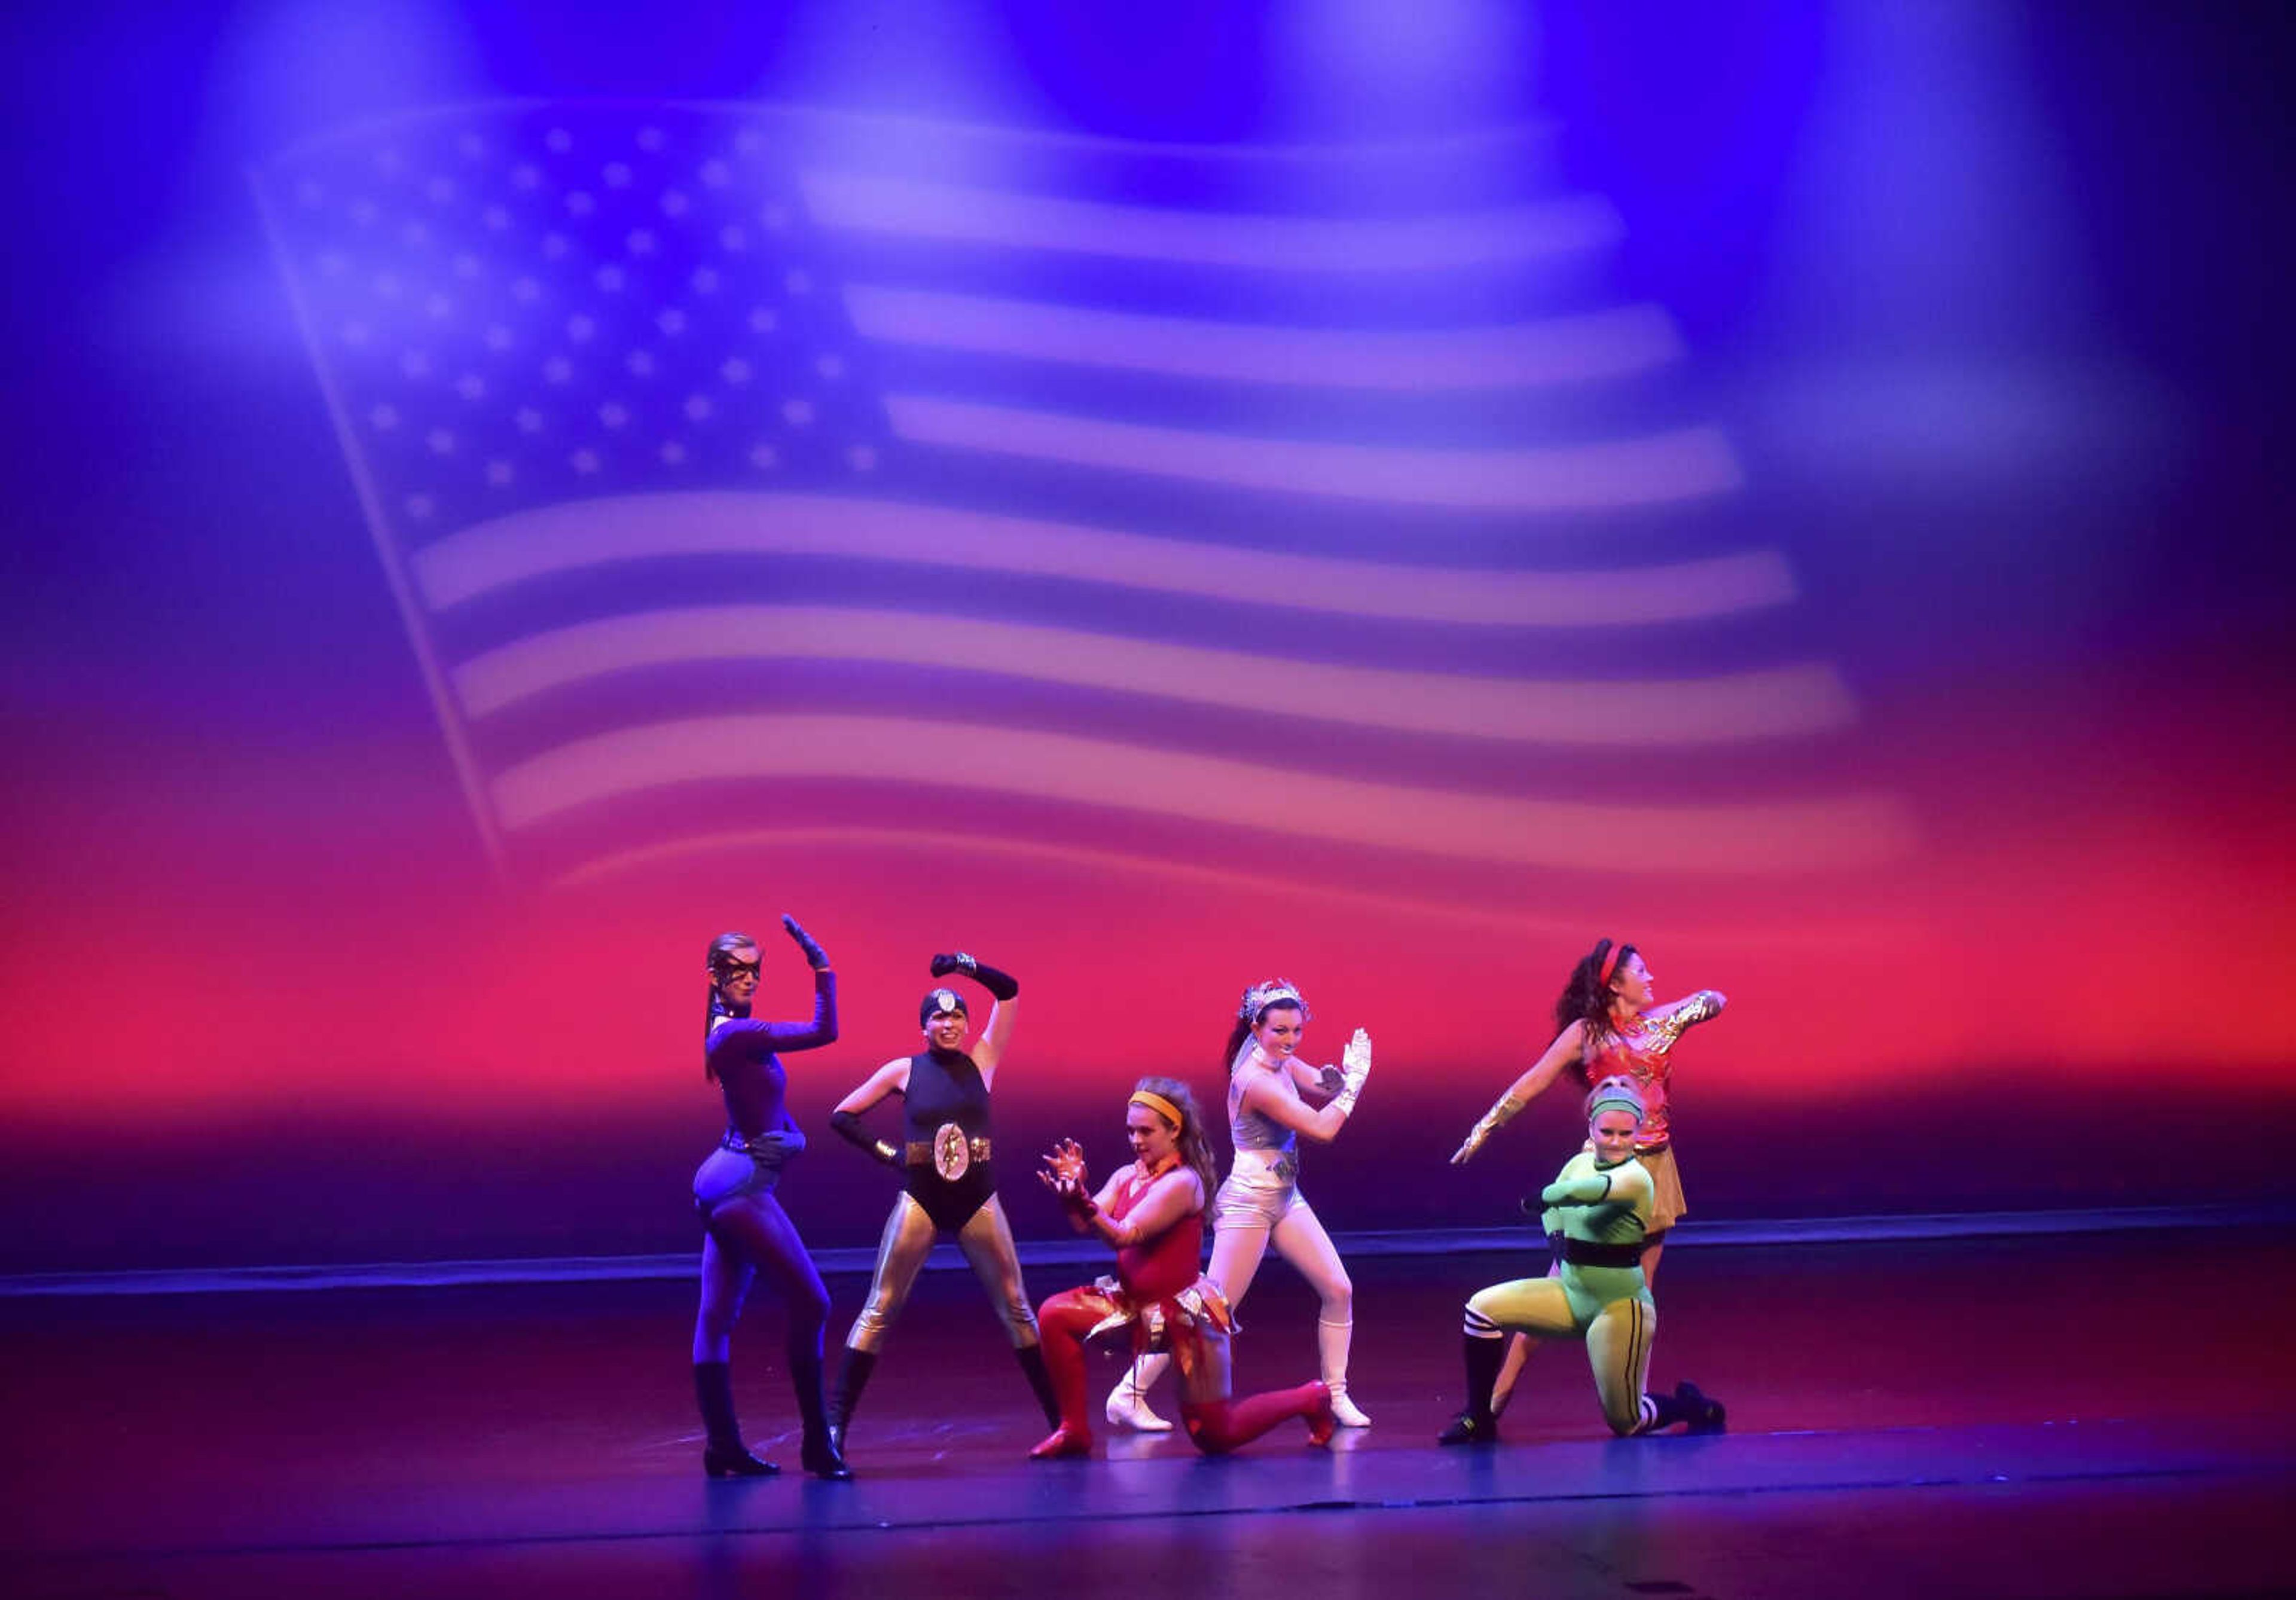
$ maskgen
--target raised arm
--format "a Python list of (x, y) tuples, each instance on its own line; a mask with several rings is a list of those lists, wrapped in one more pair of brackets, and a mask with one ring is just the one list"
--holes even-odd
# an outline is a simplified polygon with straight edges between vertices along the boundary
[(908, 1058), (897, 1058), (883, 1064), (834, 1107), (830, 1119), (832, 1127), (839, 1135), (887, 1165), (899, 1166), (902, 1153), (887, 1141), (872, 1136), (860, 1123), (860, 1117), (890, 1094), (905, 1093), (909, 1065)]
[(1644, 1013), (1646, 1017), (1662, 1022), (1676, 1034), (1719, 1015), (1726, 1005), (1726, 997), (1719, 991), (1705, 989)]
[(810, 1022), (784, 1022), (762, 1023), (762, 1035), (767, 1047), (776, 1052), (791, 1052), (823, 1046), (834, 1042), (839, 1035), (835, 977), (824, 952), (793, 917), (784, 913), (782, 920), (786, 931), (803, 951), (815, 976), (815, 1007)]
[(1464, 1164), (1474, 1156), (1492, 1133), (1516, 1116), (1529, 1102), (1546, 1090), (1566, 1066), (1579, 1059), (1584, 1049), (1585, 1022), (1575, 1021), (1562, 1030), (1532, 1066), (1519, 1077), (1480, 1120), (1451, 1159), (1451, 1164)]
[(1358, 1028), (1346, 1049), (1341, 1083), (1332, 1099), (1321, 1108), (1310, 1108), (1297, 1098), (1283, 1092), (1277, 1069), (1272, 1063), (1255, 1069), (1242, 1093), (1242, 1104), (1316, 1144), (1330, 1144), (1350, 1116), (1370, 1068), (1371, 1046), (1367, 1034)]
[(938, 979), (959, 972), (976, 980), (993, 997), (990, 1016), (970, 1054), (986, 1085), (990, 1082), (1009, 1040), (1017, 1015), (1018, 981), (1002, 970), (980, 962), (966, 952), (934, 955), (931, 964), (931, 973)]

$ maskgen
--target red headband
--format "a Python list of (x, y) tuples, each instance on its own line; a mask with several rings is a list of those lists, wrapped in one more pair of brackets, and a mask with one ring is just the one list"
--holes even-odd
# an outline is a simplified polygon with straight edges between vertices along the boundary
[(1606, 988), (1615, 972), (1621, 956), (1628, 947), (1622, 943), (1614, 943), (1601, 964), (1598, 976), (1598, 987)]

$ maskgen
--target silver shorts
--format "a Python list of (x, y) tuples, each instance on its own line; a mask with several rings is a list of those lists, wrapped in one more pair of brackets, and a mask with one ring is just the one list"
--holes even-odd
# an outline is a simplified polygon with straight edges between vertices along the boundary
[(1294, 1209), (1305, 1204), (1295, 1182), (1268, 1182), (1262, 1174), (1242, 1169), (1233, 1172), (1218, 1191), (1211, 1208), (1211, 1223), (1215, 1232), (1240, 1229), (1270, 1229)]

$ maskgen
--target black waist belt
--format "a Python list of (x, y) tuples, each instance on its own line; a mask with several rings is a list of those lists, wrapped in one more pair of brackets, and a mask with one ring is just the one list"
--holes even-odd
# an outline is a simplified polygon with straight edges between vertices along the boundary
[(1602, 1243), (1570, 1237), (1559, 1233), (1550, 1233), (1547, 1236), (1550, 1248), (1563, 1263), (1573, 1266), (1624, 1268), (1638, 1268), (1641, 1264), (1641, 1245)]

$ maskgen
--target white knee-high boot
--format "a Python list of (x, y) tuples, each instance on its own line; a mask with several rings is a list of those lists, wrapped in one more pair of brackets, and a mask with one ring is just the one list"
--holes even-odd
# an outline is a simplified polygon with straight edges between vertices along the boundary
[(1111, 1426), (1144, 1432), (1171, 1432), (1173, 1424), (1152, 1411), (1146, 1401), (1146, 1393), (1170, 1364), (1170, 1356), (1160, 1352), (1138, 1356), (1128, 1368), (1126, 1375), (1111, 1392), (1104, 1406), (1104, 1415)]
[(1339, 1322), (1318, 1318), (1317, 1337), (1322, 1380), (1331, 1391), (1333, 1415), (1340, 1425), (1349, 1427), (1367, 1427), (1371, 1420), (1349, 1398), (1348, 1387), (1348, 1368), (1352, 1333), (1352, 1318)]

